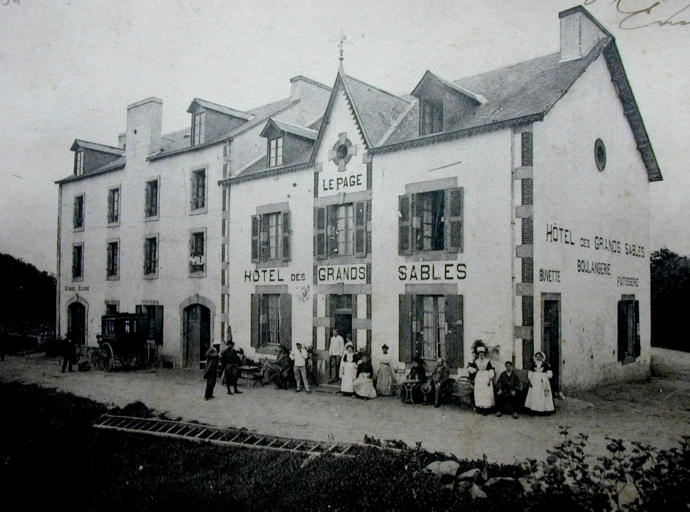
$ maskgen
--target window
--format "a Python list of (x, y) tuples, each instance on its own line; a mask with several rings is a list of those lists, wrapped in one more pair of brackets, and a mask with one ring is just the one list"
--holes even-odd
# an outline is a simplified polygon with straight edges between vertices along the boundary
[(205, 111), (201, 111), (193, 114), (192, 121), (192, 133), (191, 142), (193, 146), (201, 144), (204, 142), (205, 130)]
[(252, 304), (251, 333), (253, 347), (257, 348), (265, 346), (278, 345), (291, 346), (291, 295), (286, 293), (279, 294), (269, 293), (267, 294), (252, 294), (251, 298)]
[(190, 238), (189, 257), (189, 273), (201, 273), (205, 272), (205, 265), (206, 261), (205, 256), (205, 232), (203, 231), (191, 233)]
[(158, 216), (159, 190), (159, 180), (155, 179), (146, 182), (145, 195), (145, 217), (149, 218)]
[(113, 315), (118, 313), (119, 306), (119, 302), (113, 301), (106, 301), (106, 307), (105, 314), (108, 315)]
[(253, 262), (272, 261), (289, 261), (291, 248), (290, 239), (291, 232), (290, 227), (290, 212), (284, 211), (252, 216), (252, 226), (251, 230), (252, 238), (252, 246), (251, 253)]
[(443, 357), (451, 367), (462, 367), (463, 361), (463, 297), (456, 295), (414, 294), (399, 295), (399, 344), (399, 352), (402, 360), (409, 362), (416, 357), (432, 360)]
[(120, 187), (108, 190), (108, 224), (119, 223), (120, 208)]
[(409, 254), (417, 252), (440, 251), (463, 252), (463, 188), (454, 188), (450, 189), (409, 194), (399, 197), (399, 254)]
[(73, 225), (74, 229), (78, 229), (83, 228), (84, 224), (84, 194), (74, 197), (73, 214)]
[(594, 147), (594, 152), (595, 162), (598, 170), (601, 172), (605, 169), (606, 163), (606, 151), (604, 143), (601, 139), (596, 139)]
[(639, 315), (639, 301), (635, 300), (635, 296), (624, 296), (618, 303), (618, 360), (622, 362), (630, 362), (640, 356), (640, 338)]
[(201, 209), (206, 206), (205, 202), (206, 190), (206, 173), (205, 169), (192, 171), (192, 177), (191, 190), (192, 194), (191, 199), (191, 210), (197, 210)]
[(75, 175), (77, 176), (81, 176), (83, 175), (84, 167), (84, 154), (83, 150), (80, 150), (75, 153)]
[(107, 244), (107, 278), (111, 279), (119, 277), (119, 241), (109, 241)]
[(147, 330), (147, 340), (153, 340), (158, 345), (163, 345), (163, 332), (164, 306), (160, 305), (142, 305), (140, 304), (135, 306), (135, 310), (136, 314), (144, 314), (147, 318), (145, 325)]
[(147, 237), (144, 242), (144, 275), (150, 277), (154, 277), (157, 275), (158, 265), (158, 237)]
[(443, 103), (439, 101), (425, 100), (421, 100), (420, 133), (420, 135), (427, 135), (443, 131)]
[(83, 244), (73, 244), (72, 259), (72, 276), (73, 280), (81, 280), (83, 277)]
[(279, 137), (277, 138), (271, 139), (268, 141), (269, 147), (269, 167), (273, 167), (282, 165), (283, 161), (283, 137)]
[(363, 257), (370, 251), (371, 243), (371, 200), (320, 207), (315, 209), (315, 236), (314, 245), (315, 257), (320, 258), (343, 256), (350, 256)]

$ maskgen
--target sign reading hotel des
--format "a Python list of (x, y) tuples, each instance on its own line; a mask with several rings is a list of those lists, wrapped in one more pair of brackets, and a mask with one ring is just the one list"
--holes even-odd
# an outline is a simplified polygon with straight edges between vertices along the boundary
[(334, 165), (325, 163), (319, 175), (318, 184), (318, 197), (362, 191), (367, 189), (366, 165), (356, 159), (351, 162), (353, 156), (357, 154), (357, 146), (351, 142), (346, 133), (341, 133), (338, 139), (328, 153), (328, 158)]

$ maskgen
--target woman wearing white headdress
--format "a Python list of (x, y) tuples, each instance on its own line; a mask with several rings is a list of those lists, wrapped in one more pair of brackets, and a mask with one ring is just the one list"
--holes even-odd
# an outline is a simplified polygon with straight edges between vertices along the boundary
[(478, 412), (485, 414), (495, 406), (493, 380), (495, 373), (492, 365), (486, 354), (486, 347), (477, 339), (474, 350), (476, 354), (474, 361), (468, 365), (468, 371), (474, 379), (474, 406)]
[(354, 348), (352, 343), (347, 343), (345, 347), (345, 352), (342, 357), (340, 366), (341, 390), (342, 394), (351, 395), (354, 393), (354, 381), (357, 375), (357, 365), (354, 359)]
[(535, 353), (534, 358), (528, 373), (529, 387), (525, 403), (525, 407), (534, 412), (551, 412), (555, 411), (550, 382), (553, 374), (543, 352), (540, 351)]

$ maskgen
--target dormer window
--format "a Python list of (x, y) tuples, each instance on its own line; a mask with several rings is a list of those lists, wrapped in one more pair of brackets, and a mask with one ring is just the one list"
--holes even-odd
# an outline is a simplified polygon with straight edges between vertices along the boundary
[(277, 137), (269, 140), (269, 146), (268, 150), (269, 154), (269, 167), (274, 167), (282, 165), (283, 161), (283, 137)]
[(77, 176), (81, 176), (83, 175), (84, 165), (84, 154), (83, 150), (82, 150), (75, 152), (75, 175)]
[(420, 135), (427, 135), (443, 131), (443, 103), (440, 101), (435, 101), (422, 99), (421, 102), (420, 129)]
[(192, 138), (191, 143), (193, 146), (201, 144), (204, 142), (205, 130), (205, 111), (199, 111), (201, 112), (194, 113), (192, 117)]

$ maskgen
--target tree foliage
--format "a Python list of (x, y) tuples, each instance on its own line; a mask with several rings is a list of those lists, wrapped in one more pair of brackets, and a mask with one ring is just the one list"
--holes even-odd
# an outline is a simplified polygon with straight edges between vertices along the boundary
[(681, 324), (687, 311), (687, 306), (690, 302), (690, 257), (682, 256), (664, 248), (651, 253), (651, 325), (652, 329), (651, 338), (652, 345), (681, 350), (690, 351), (687, 334), (681, 328)]
[(4, 304), (0, 311), (0, 328), (8, 332), (13, 332), (25, 334), (53, 328), (55, 316), (55, 303), (56, 281), (54, 276), (44, 271), (40, 271), (34, 266), (10, 255), (0, 253), (0, 281), (4, 298)]

